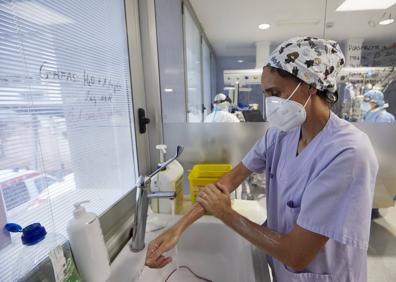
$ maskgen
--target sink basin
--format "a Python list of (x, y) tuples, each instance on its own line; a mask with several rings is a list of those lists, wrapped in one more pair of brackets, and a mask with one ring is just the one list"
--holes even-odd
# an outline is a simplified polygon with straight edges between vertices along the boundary
[[(185, 231), (178, 243), (178, 257), (179, 265), (186, 266), (198, 275), (212, 281), (221, 282), (230, 282), (269, 281), (268, 268), (265, 262), (263, 253), (259, 251), (246, 240), (215, 218), (210, 216), (204, 216)], [(144, 262), (146, 249), (138, 253), (132, 253), (127, 245), (121, 252), (112, 264), (112, 274), (109, 281), (120, 282), (128, 281), (147, 282), (165, 281), (166, 279), (176, 267), (175, 256), (175, 250), (171, 250), (166, 254), (173, 258), (173, 262), (161, 269), (151, 269), (144, 266)], [(251, 209), (242, 203), (240, 203), (233, 209), (242, 209), (242, 214), (248, 214), (252, 216), (255, 221), (262, 220), (263, 213), (260, 218), (257, 213), (262, 213), (263, 209), (251, 204)], [(184, 268), (173, 275), (166, 281), (181, 281), (185, 282), (190, 281), (204, 281), (194, 278), (190, 272)], [(172, 224), (179, 218), (168, 215), (156, 215)], [(150, 241), (163, 231), (162, 230), (155, 232), (150, 232), (146, 233), (146, 241)], [(180, 274), (192, 278), (187, 280), (180, 278)]]

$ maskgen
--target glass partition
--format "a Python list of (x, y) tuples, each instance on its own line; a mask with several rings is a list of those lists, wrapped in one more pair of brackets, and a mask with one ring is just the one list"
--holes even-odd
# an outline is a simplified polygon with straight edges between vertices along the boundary
[[(242, 122), (265, 121), (265, 105), (260, 83), (261, 70), (272, 50), (283, 41), (296, 36), (312, 36), (335, 40), (339, 43), (346, 58), (346, 65), (338, 78), (338, 102), (331, 108), (337, 115), (349, 121), (392, 120), (392, 115), (396, 114), (396, 95), (392, 94), (396, 91), (395, 74), (394, 68), (396, 61), (396, 31), (393, 17), (396, 13), (396, 5), (373, 8), (363, 6), (359, 1), (350, 1), (357, 4), (348, 8), (342, 0), (329, 1), (323, 0), (305, 0), (303, 5), (297, 1), (288, 0), (280, 1), (226, 1), (220, 0), (208, 1), (192, 0), (188, 1), (172, 0), (173, 5), (184, 5), (185, 9), (173, 10), (173, 17), (182, 16), (184, 20), (184, 68), (180, 74), (185, 76), (185, 110), (188, 122), (201, 122), (205, 116), (211, 113), (214, 105), (213, 100), (216, 94), (223, 93), (230, 99), (227, 111), (237, 117)], [(209, 88), (207, 84), (210, 70), (207, 66), (207, 53), (206, 42), (215, 59), (215, 79), (210, 80), (210, 97), (207, 93)], [(163, 111), (181, 111), (179, 106), (176, 110), (171, 103), (163, 106)], [(378, 90), (375, 98), (363, 97), (368, 90)], [(379, 112), (384, 117), (378, 118)]]
[(335, 106), (334, 111), (341, 117), (352, 122), (383, 123), (394, 123), (394, 116), (396, 112), (396, 73), (394, 69), (396, 62), (396, 30), (394, 20), (396, 12), (396, 5), (389, 4), (381, 8), (375, 9), (361, 5), (357, 0), (355, 5), (351, 0), (351, 6), (347, 6), (342, 0), (328, 1), (327, 5), (325, 37), (340, 41), (346, 60), (346, 65), (339, 75), (338, 82), (339, 101)]

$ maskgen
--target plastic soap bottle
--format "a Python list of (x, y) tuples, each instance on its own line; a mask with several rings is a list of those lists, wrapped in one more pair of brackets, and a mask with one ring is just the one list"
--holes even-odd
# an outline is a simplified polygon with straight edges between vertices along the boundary
[(68, 222), (67, 231), (74, 258), (76, 262), (77, 268), (83, 280), (89, 282), (104, 282), (110, 277), (110, 270), (109, 259), (99, 220), (96, 214), (86, 211), (86, 209), (81, 205), (90, 201), (83, 201), (74, 204), (73, 218)]
[(77, 282), (82, 281), (76, 269), (69, 244), (67, 240), (63, 235), (56, 233), (47, 233), (46, 228), (39, 223), (30, 224), (23, 229), (20, 225), (13, 223), (9, 223), (5, 225), (5, 229), (10, 232), (22, 232), (21, 240), (23, 245), (16, 260), (13, 273), (14, 277), (11, 281), (19, 281), (40, 282), (44, 281), (67, 282)]

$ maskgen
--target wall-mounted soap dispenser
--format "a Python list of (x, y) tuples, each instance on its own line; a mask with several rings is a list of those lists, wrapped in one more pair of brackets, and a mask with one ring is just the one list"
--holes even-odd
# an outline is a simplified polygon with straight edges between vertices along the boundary
[[(176, 213), (180, 213), (182, 209), (183, 205), (183, 194), (184, 174), (184, 170), (181, 164), (176, 160), (171, 163), (163, 170), (156, 175), (153, 179), (151, 186), (151, 192), (168, 191), (175, 191), (177, 195), (175, 199), (171, 204), (175, 205), (174, 210), (175, 208)], [(168, 199), (153, 199), (151, 203), (151, 207), (154, 212), (171, 214), (172, 210)], [(160, 152), (160, 164), (165, 162), (165, 157), (167, 146), (163, 144), (156, 145), (156, 149)]]

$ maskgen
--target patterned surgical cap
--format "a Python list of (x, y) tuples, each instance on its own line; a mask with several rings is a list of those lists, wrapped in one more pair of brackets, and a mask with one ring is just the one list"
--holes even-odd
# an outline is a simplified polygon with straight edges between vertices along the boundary
[(334, 41), (309, 37), (296, 37), (288, 40), (279, 45), (271, 54), (267, 66), (278, 68), (286, 71), (292, 74), (308, 84), (312, 85), (322, 91), (327, 90), (333, 93), (337, 90), (336, 79), (338, 73), (344, 65), (345, 59), (338, 43)]

